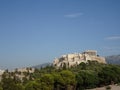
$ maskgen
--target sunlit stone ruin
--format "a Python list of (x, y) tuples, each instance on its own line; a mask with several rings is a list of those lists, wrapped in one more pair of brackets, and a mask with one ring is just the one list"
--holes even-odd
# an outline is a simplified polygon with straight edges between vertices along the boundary
[(76, 53), (64, 55), (60, 56), (62, 57), (56, 58), (55, 59), (53, 63), (53, 66), (58, 67), (56, 68), (63, 67), (65, 64), (66, 67), (70, 67), (73, 66), (78, 65), (82, 62), (87, 63), (89, 61), (96, 61), (100, 63), (106, 63), (106, 62), (104, 57), (99, 57), (101, 56), (97, 55), (97, 51), (93, 50), (88, 50), (82, 53)]

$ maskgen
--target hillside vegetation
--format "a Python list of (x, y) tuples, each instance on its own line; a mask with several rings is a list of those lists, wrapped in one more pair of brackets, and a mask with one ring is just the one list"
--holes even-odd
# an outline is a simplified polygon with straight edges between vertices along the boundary
[(21, 79), (16, 76), (16, 74), (20, 74), (22, 73), (15, 71), (17, 72), (12, 73), (7, 71), (2, 75), (2, 80), (0, 84), (0, 90), (82, 90), (92, 88), (99, 87), (112, 84), (119, 83), (120, 83), (120, 67), (119, 65), (101, 64), (95, 61), (90, 61), (87, 63), (82, 63), (77, 66), (74, 66), (70, 68), (66, 68), (65, 66), (62, 68), (56, 69), (52, 66), (48, 66), (40, 69), (35, 69), (35, 72), (33, 73), (28, 73), (30, 72), (24, 73), (25, 77)]

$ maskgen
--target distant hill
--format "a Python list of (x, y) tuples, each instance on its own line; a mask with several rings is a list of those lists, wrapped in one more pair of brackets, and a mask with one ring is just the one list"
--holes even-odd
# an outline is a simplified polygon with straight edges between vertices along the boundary
[(43, 68), (47, 66), (51, 66), (53, 64), (51, 63), (42, 63), (44, 64), (40, 64), (32, 67), (35, 68), (40, 69), (42, 67)]
[[(120, 55), (113, 55), (105, 57), (107, 63), (110, 64), (119, 64), (120, 66)], [(40, 69), (41, 67), (44, 68), (44, 67), (52, 65), (52, 63), (42, 63), (44, 64), (35, 65), (37, 66), (33, 66), (31, 67), (36, 68)]]
[(107, 63), (112, 64), (120, 64), (120, 55), (113, 55), (105, 57)]

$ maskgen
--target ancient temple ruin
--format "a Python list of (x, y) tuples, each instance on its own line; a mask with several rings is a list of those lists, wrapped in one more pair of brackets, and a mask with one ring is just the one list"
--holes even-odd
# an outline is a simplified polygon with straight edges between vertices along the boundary
[(105, 58), (103, 57), (99, 57), (101, 56), (97, 55), (97, 51), (93, 50), (88, 50), (82, 53), (76, 53), (64, 55), (60, 56), (62, 57), (56, 58), (55, 59), (53, 63), (54, 66), (58, 68), (61, 67), (65, 66), (64, 65), (68, 67), (69, 67), (73, 66), (78, 65), (82, 62), (86, 63), (89, 61), (87, 60), (94, 61), (98, 61), (100, 63), (106, 63)]

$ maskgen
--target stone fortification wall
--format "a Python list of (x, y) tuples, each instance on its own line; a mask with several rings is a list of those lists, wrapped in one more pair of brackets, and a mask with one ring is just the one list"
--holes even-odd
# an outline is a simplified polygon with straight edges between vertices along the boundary
[(54, 66), (60, 68), (58, 67), (63, 67), (65, 64), (66, 67), (70, 67), (73, 66), (78, 65), (82, 62), (87, 63), (88, 60), (93, 61), (98, 61), (100, 63), (106, 63), (105, 58), (104, 57), (100, 57), (97, 55), (97, 51), (93, 50), (88, 50), (82, 53), (76, 53), (72, 54), (62, 55), (62, 57), (58, 58), (55, 59), (53, 63)]

